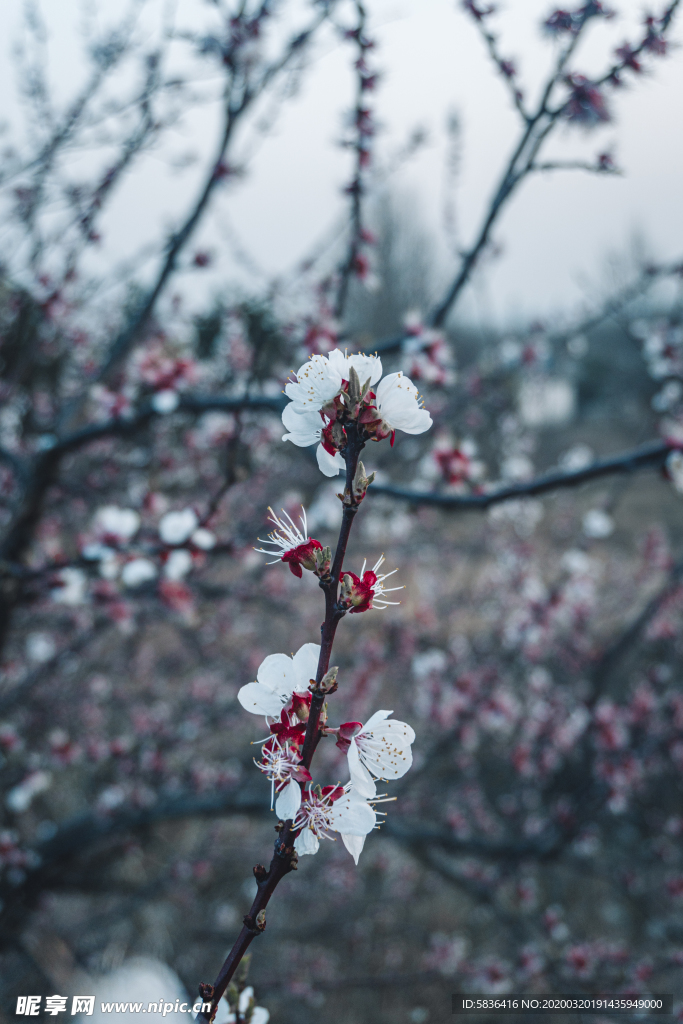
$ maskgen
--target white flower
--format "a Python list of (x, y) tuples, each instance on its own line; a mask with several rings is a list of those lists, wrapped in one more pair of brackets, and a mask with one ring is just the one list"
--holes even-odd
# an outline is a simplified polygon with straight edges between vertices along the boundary
[(154, 579), (157, 575), (157, 568), (151, 560), (144, 558), (137, 558), (125, 564), (121, 573), (121, 579), (125, 586), (134, 588)]
[(123, 509), (116, 506), (104, 506), (97, 511), (94, 518), (94, 526), (100, 536), (109, 537), (120, 543), (130, 540), (140, 527), (140, 515), (132, 509)]
[[(413, 764), (411, 746), (415, 739), (414, 730), (404, 722), (389, 719), (390, 711), (380, 710), (353, 734), (353, 727), (357, 727), (359, 723), (349, 723), (346, 730), (350, 743), (347, 754), (350, 776), (355, 791), (360, 797), (371, 798), (376, 796), (375, 779), (387, 780), (401, 778)], [(346, 739), (345, 733), (340, 732), (340, 737)]]
[(108, 559), (115, 557), (115, 552), (113, 548), (98, 542), (92, 542), (84, 545), (81, 550), (82, 557), (89, 561), (98, 561)]
[(300, 519), (303, 533), (295, 524), (287, 512), (283, 509), (283, 519), (279, 519), (269, 506), (270, 520), (278, 528), (269, 534), (267, 540), (258, 538), (261, 542), (271, 544), (272, 548), (255, 549), (255, 551), (274, 557), (267, 565), (282, 561), (288, 564), (292, 573), (301, 579), (303, 568), (320, 573), (321, 570), (329, 568), (329, 552), (326, 558), (322, 546), (315, 538), (309, 538), (307, 531), (306, 513), (302, 505), (302, 515)]
[(583, 443), (578, 443), (572, 447), (560, 457), (559, 464), (562, 469), (569, 471), (577, 471), (582, 469), (591, 464), (595, 460), (595, 455), (592, 449), (587, 445)]
[(58, 577), (62, 586), (54, 588), (51, 592), (52, 599), (56, 602), (69, 606), (77, 606), (83, 604), (85, 600), (87, 577), (82, 570), (75, 568), (65, 568), (59, 572)]
[(373, 807), (353, 791), (349, 782), (345, 787), (337, 786), (307, 791), (292, 826), (301, 830), (294, 843), (299, 856), (318, 853), (320, 838), (332, 839), (330, 831), (339, 832), (346, 847), (352, 855), (356, 864), (363, 848), (365, 837), (376, 825), (376, 813)]
[(171, 552), (164, 566), (164, 574), (168, 579), (176, 581), (183, 579), (192, 568), (192, 557), (189, 551), (185, 549), (178, 549)]
[[(349, 355), (335, 348), (327, 356), (315, 355), (298, 370), (295, 381), (290, 381), (285, 388), (285, 394), (292, 400), (282, 413), (282, 421), (288, 432), (282, 437), (302, 448), (318, 443), (317, 459), (320, 470), (327, 476), (335, 476), (344, 466), (344, 460), (340, 452), (328, 451), (334, 444), (320, 444), (325, 424), (322, 410), (342, 391), (344, 382), (349, 380), (351, 368), (355, 369), (362, 387), (367, 381), (373, 388), (383, 372), (380, 357), (360, 353)], [(428, 412), (421, 407), (419, 394), (409, 378), (400, 373), (394, 373), (383, 379), (376, 390), (378, 414), (388, 432), (398, 429), (415, 434), (427, 430), (432, 422)], [(372, 398), (366, 397), (365, 408), (371, 408)], [(388, 436), (386, 431), (378, 436)]]
[(181, 511), (175, 511), (167, 513), (162, 517), (159, 523), (159, 536), (164, 543), (170, 545), (179, 545), (185, 543), (197, 529), (199, 525), (198, 517), (192, 509), (188, 508)]
[(614, 522), (611, 516), (604, 511), (599, 509), (594, 509), (587, 512), (583, 518), (583, 530), (586, 536), (595, 539), (602, 539), (611, 535), (614, 529)]
[(383, 420), (392, 430), (399, 429), (410, 434), (419, 434), (430, 428), (432, 424), (431, 416), (421, 405), (419, 393), (408, 377), (399, 372), (383, 378), (376, 390), (377, 408)]
[(310, 773), (302, 766), (300, 755), (287, 744), (281, 745), (277, 736), (272, 736), (264, 743), (261, 762), (255, 760), (256, 766), (271, 780), (271, 809), (272, 809), (276, 789), (278, 793), (275, 810), (281, 820), (294, 819), (301, 803), (301, 790), (299, 782), (311, 781)]
[(360, 575), (344, 571), (342, 577), (342, 584), (340, 592), (340, 602), (349, 609), (350, 613), (360, 613), (373, 608), (383, 609), (390, 605), (397, 605), (401, 603), (387, 600), (384, 594), (405, 588), (403, 586), (388, 588), (384, 587), (384, 581), (399, 570), (393, 570), (389, 573), (377, 573), (385, 559), (382, 554), (371, 570), (366, 570), (367, 560), (364, 560)]
[(565, 552), (562, 557), (560, 563), (562, 568), (572, 575), (588, 575), (593, 571), (595, 564), (593, 560), (583, 551), (579, 549), (570, 549)]
[(280, 653), (267, 656), (258, 669), (256, 682), (251, 682), (240, 688), (237, 696), (241, 705), (249, 712), (270, 717), (279, 717), (282, 710), (289, 702), (293, 693), (303, 694), (307, 693), (311, 679), (315, 679), (321, 646), (310, 643), (302, 646), (292, 658)]
[(412, 660), (411, 667), (413, 674), (419, 682), (423, 682), (428, 679), (432, 673), (443, 673), (448, 663), (448, 659), (445, 652), (436, 648), (432, 648), (427, 651), (415, 655)]
[(353, 367), (358, 375), (359, 381), (362, 387), (369, 379), (370, 386), (374, 385), (382, 377), (382, 365), (380, 357), (376, 355), (366, 355), (361, 353), (348, 355), (340, 349), (333, 349), (328, 355), (328, 360), (333, 369), (337, 370), (343, 379), (348, 381), (350, 368)]
[(299, 809), (301, 802), (301, 788), (295, 780), (291, 779), (285, 786), (275, 802), (275, 810), (280, 820), (285, 821), (289, 819), (294, 819)]
[(201, 526), (193, 532), (190, 538), (193, 545), (198, 548), (205, 551), (213, 549), (216, 544), (216, 537), (213, 532)]
[(255, 551), (271, 556), (275, 556), (272, 561), (265, 563), (269, 565), (282, 560), (283, 556), (297, 547), (308, 543), (306, 515), (305, 510), (302, 505), (302, 514), (300, 521), (303, 531), (299, 529), (286, 511), (282, 508), (283, 519), (278, 518), (269, 505), (268, 509), (270, 513), (269, 520), (276, 525), (276, 530), (269, 533), (267, 539), (257, 538), (261, 543), (267, 543), (273, 546), (274, 550), (263, 549), (254, 549)]
[(289, 433), (284, 434), (282, 440), (288, 440), (300, 447), (307, 447), (319, 443), (316, 454), (319, 467), (326, 477), (336, 476), (345, 466), (344, 460), (339, 451), (333, 455), (326, 451), (320, 441), (322, 431), (324, 423), (318, 410), (309, 409), (303, 410), (292, 402), (283, 410), (282, 417), (283, 424)]
[(285, 387), (285, 393), (298, 411), (318, 411), (341, 392), (343, 381), (348, 381), (351, 366), (355, 369), (362, 385), (369, 379), (371, 385), (380, 379), (382, 372), (382, 366), (380, 358), (376, 356), (367, 356), (361, 353), (349, 355), (339, 349), (334, 349), (327, 356), (315, 355), (297, 371), (296, 382), (290, 381)]
[(158, 392), (152, 397), (151, 404), (153, 409), (160, 414), (168, 414), (176, 410), (179, 404), (179, 397), (177, 392), (172, 389), (165, 389)]
[(296, 382), (290, 381), (285, 387), (285, 393), (297, 409), (303, 411), (317, 411), (338, 394), (342, 386), (342, 375), (337, 365), (322, 355), (313, 355), (311, 359), (300, 367), (296, 375)]

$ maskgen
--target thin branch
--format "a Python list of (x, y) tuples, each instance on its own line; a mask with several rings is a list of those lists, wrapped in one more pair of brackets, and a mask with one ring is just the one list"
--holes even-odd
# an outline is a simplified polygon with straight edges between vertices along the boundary
[[(325, 595), (325, 617), (321, 630), (321, 647), (315, 680), (310, 682), (311, 699), (304, 740), (301, 752), (301, 763), (305, 770), (309, 768), (322, 733), (321, 721), (326, 697), (337, 689), (336, 679), (327, 676), (332, 647), (338, 623), (346, 613), (346, 607), (340, 602), (339, 590), (347, 544), (355, 516), (365, 493), (358, 495), (355, 486), (359, 457), (368, 436), (352, 415), (339, 421), (346, 439), (342, 453), (346, 466), (346, 486), (343, 498), (344, 508), (337, 545), (332, 565), (326, 573), (319, 576), (319, 584)], [(244, 925), (223, 964), (213, 985), (202, 983), (198, 988), (203, 1001), (211, 1004), (211, 1012), (199, 1012), (197, 1022), (213, 1020), (217, 1006), (253, 939), (264, 931), (266, 924), (265, 910), (279, 882), (298, 866), (298, 856), (294, 843), (303, 828), (290, 818), (275, 825), (278, 836), (270, 866), (256, 865), (253, 870), (257, 885), (257, 892), (249, 912), (243, 919)], [(356, 376), (355, 385), (360, 387)], [(358, 405), (354, 416), (358, 416)]]
[[(645, 267), (635, 279), (612, 297), (608, 298), (599, 309), (567, 328), (549, 334), (548, 339), (551, 344), (558, 344), (568, 340), (577, 335), (591, 331), (607, 319), (615, 315), (631, 302), (643, 295), (652, 285), (662, 278), (674, 276), (683, 277), (683, 258), (670, 263), (658, 265), (651, 264)], [(400, 349), (405, 342), (411, 339), (404, 332), (384, 339), (372, 346), (372, 353), (389, 354)]]
[(347, 254), (339, 272), (339, 280), (334, 314), (336, 319), (342, 319), (346, 305), (351, 278), (359, 269), (363, 236), (363, 197), (365, 190), (365, 171), (371, 158), (367, 140), (373, 132), (370, 113), (365, 104), (368, 84), (374, 80), (368, 73), (365, 61), (366, 52), (372, 45), (365, 37), (366, 11), (360, 0), (356, 0), (357, 26), (352, 34), (357, 43), (358, 57), (355, 65), (357, 85), (355, 106), (353, 112), (355, 135), (353, 146), (355, 157), (353, 178), (346, 190), (351, 199), (350, 222), (350, 234)]
[(479, 29), (488, 49), (491, 58), (509, 91), (514, 105), (526, 126), (530, 123), (531, 117), (524, 107), (523, 96), (515, 81), (516, 71), (513, 62), (502, 57), (498, 50), (496, 37), (486, 30), (484, 19), (475, 20), (475, 24)]
[(0, 937), (16, 934), (17, 920), (24, 914), (26, 904), (47, 888), (59, 885), (64, 875), (63, 866), (88, 854), (91, 849), (99, 844), (167, 821), (198, 817), (214, 817), (236, 814), (266, 815), (270, 813), (267, 799), (263, 791), (252, 791), (241, 789), (203, 795), (187, 793), (160, 799), (153, 806), (145, 808), (130, 807), (111, 813), (87, 812), (63, 822), (52, 837), (36, 845), (34, 850), (39, 859), (37, 866), (29, 871), (21, 885), (11, 885), (6, 882), (0, 886), (3, 900)]
[(608, 298), (600, 308), (568, 328), (550, 334), (548, 340), (553, 345), (559, 344), (579, 335), (589, 332), (597, 327), (603, 322), (621, 312), (627, 305), (643, 295), (654, 283), (663, 278), (674, 276), (683, 277), (683, 258), (671, 263), (645, 266), (635, 279), (614, 295)]
[(553, 472), (523, 483), (515, 484), (485, 493), (464, 495), (446, 494), (435, 492), (420, 492), (389, 485), (373, 484), (368, 493), (385, 494), (417, 504), (433, 505), (453, 509), (486, 509), (495, 504), (511, 500), (530, 497), (564, 488), (578, 486), (598, 478), (619, 473), (630, 473), (646, 467), (661, 468), (674, 447), (664, 442), (655, 442), (646, 446), (609, 459), (598, 461), (582, 469), (564, 472)]
[[(599, 86), (612, 82), (618, 81), (619, 74), (630, 67), (630, 61), (648, 51), (651, 39), (648, 33), (639, 45), (629, 53), (629, 58), (614, 64), (609, 69), (600, 79), (596, 80), (593, 84)], [(659, 33), (661, 37), (668, 29), (673, 19), (680, 4), (680, 0), (673, 0), (659, 21), (660, 25)]]
[(218, 817), (225, 814), (248, 814), (265, 815), (270, 813), (267, 796), (261, 789), (251, 791), (240, 788), (236, 791), (221, 792), (201, 795), (194, 793), (187, 793), (162, 799), (149, 808), (127, 808), (112, 814), (98, 814), (89, 812), (74, 818), (61, 825), (53, 836), (35, 848), (41, 859), (41, 869), (44, 870), (80, 854), (96, 843), (115, 836), (148, 828), (156, 824), (173, 820), (201, 817)]
[[(528, 175), (534, 167), (539, 150), (560, 121), (571, 101), (571, 97), (555, 108), (549, 108), (550, 99), (555, 87), (562, 77), (586, 26), (592, 18), (588, 11), (575, 30), (570, 41), (561, 53), (554, 69), (547, 81), (540, 102), (534, 115), (525, 119), (525, 126), (501, 177), (474, 244), (463, 256), (460, 268), (440, 304), (435, 308), (430, 317), (431, 327), (442, 327), (463, 289), (468, 282), (481, 254), (488, 244), (492, 229), (502, 209), (519, 185)], [(674, 0), (661, 20), (660, 35), (668, 29), (680, 0)], [(593, 84), (598, 86), (618, 76), (618, 72), (628, 66), (628, 60), (624, 60), (609, 70), (603, 78)], [(648, 47), (648, 38), (632, 53), (639, 54)]]
[(53, 164), (55, 156), (69, 138), (80, 121), (88, 106), (93, 101), (106, 77), (126, 53), (132, 29), (136, 20), (133, 14), (129, 14), (117, 31), (112, 32), (105, 46), (99, 47), (99, 58), (92, 74), (83, 90), (66, 111), (63, 119), (37, 155), (3, 179), (3, 185), (13, 178), (33, 170), (43, 177)]
[(222, 179), (220, 169), (224, 164), (225, 156), (237, 124), (243, 115), (270, 84), (275, 77), (300, 53), (320, 25), (328, 16), (328, 9), (326, 4), (310, 27), (300, 33), (289, 42), (282, 57), (270, 65), (253, 88), (246, 87), (238, 104), (233, 107), (230, 100), (230, 89), (226, 89), (225, 116), (219, 144), (210, 168), (193, 207), (180, 229), (169, 238), (163, 262), (155, 282), (149, 290), (131, 321), (112, 342), (107, 357), (94, 379), (101, 381), (124, 359), (145, 328), (168, 281), (175, 270), (179, 256), (198, 225), (218, 184)]
[[(58, 440), (48, 452), (57, 457), (104, 438), (114, 436), (128, 436), (135, 433), (154, 419), (168, 417), (169, 413), (161, 413), (154, 409), (151, 403), (146, 403), (129, 417), (120, 417), (86, 426)], [(217, 396), (180, 395), (177, 411), (200, 415), (210, 411), (233, 412), (255, 410), (264, 410), (280, 414), (286, 403), (285, 399), (278, 396), (246, 396), (239, 398), (232, 398)]]
[[(518, 165), (529, 145), (534, 149), (536, 128), (547, 115), (547, 105), (551, 94), (578, 42), (585, 21), (576, 32), (571, 41), (559, 55), (556, 65), (547, 82), (536, 113), (530, 118), (526, 118), (524, 128), (507, 163), (474, 244), (463, 256), (461, 266), (454, 280), (440, 304), (435, 308), (429, 319), (432, 327), (441, 328), (467, 282), (482, 252), (488, 244), (492, 228), (501, 210), (528, 172), (524, 169), (518, 170)], [(558, 113), (551, 122), (551, 126), (557, 122)]]
[(611, 175), (622, 176), (624, 172), (617, 167), (602, 164), (601, 162), (593, 163), (578, 160), (572, 161), (554, 161), (542, 163), (531, 163), (529, 167), (529, 172), (545, 172), (561, 170), (581, 170), (602, 175)]

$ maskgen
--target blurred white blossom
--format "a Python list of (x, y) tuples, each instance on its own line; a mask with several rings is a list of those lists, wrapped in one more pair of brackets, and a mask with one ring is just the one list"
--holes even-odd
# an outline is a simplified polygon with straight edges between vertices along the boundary
[(595, 539), (603, 539), (609, 537), (614, 530), (614, 522), (611, 516), (603, 510), (599, 509), (592, 509), (585, 513), (582, 521), (583, 531), (588, 538)]
[(125, 586), (133, 588), (137, 587), (156, 578), (157, 574), (157, 568), (151, 560), (144, 558), (137, 558), (125, 564), (121, 573), (121, 579)]

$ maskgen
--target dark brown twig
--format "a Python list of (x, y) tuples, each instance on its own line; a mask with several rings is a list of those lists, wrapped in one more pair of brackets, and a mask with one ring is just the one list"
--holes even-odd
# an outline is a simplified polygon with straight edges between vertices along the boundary
[[(315, 679), (311, 686), (311, 702), (301, 757), (302, 765), (308, 770), (322, 734), (320, 723), (326, 696), (336, 688), (336, 683), (327, 684), (327, 675), (337, 625), (346, 612), (339, 602), (339, 586), (342, 576), (344, 559), (352, 526), (362, 498), (355, 495), (354, 481), (361, 451), (365, 444), (364, 431), (355, 421), (346, 421), (345, 425), (346, 445), (342, 452), (346, 466), (346, 486), (342, 497), (344, 506), (341, 525), (334, 557), (329, 574), (320, 579), (320, 586), (325, 595), (325, 618), (321, 628), (321, 650)], [(204, 983), (199, 986), (203, 1001), (211, 1003), (211, 1011), (198, 1013), (197, 1021), (211, 1021), (215, 1015), (216, 1009), (243, 957), (255, 937), (263, 932), (266, 926), (265, 909), (279, 882), (298, 866), (298, 857), (293, 845), (298, 832), (291, 819), (277, 824), (278, 837), (270, 867), (256, 865), (253, 870), (258, 889), (252, 907), (244, 919), (244, 926), (228, 955), (213, 985)]]
[(666, 442), (654, 442), (649, 445), (612, 458), (599, 461), (579, 470), (552, 472), (523, 483), (514, 484), (484, 493), (463, 495), (415, 491), (390, 485), (372, 484), (371, 493), (384, 494), (416, 504), (432, 505), (454, 510), (485, 509), (502, 502), (534, 496), (565, 488), (578, 486), (602, 477), (619, 473), (631, 473), (646, 467), (661, 468), (674, 447)]

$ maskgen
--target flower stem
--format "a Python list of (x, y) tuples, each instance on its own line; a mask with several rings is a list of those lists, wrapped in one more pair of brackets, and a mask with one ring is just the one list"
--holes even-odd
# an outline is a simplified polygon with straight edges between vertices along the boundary
[(294, 849), (291, 822), (284, 825), (280, 822), (276, 827), (279, 833), (275, 845), (275, 850), (268, 872), (260, 866), (254, 867), (254, 874), (257, 880), (258, 891), (249, 912), (244, 919), (244, 926), (230, 952), (224, 962), (213, 986), (201, 984), (199, 989), (203, 1002), (211, 1002), (211, 1011), (206, 1013), (201, 1010), (196, 1017), (197, 1022), (213, 1020), (219, 1002), (253, 939), (264, 931), (266, 926), (265, 909), (276, 887), (284, 876), (297, 868), (297, 857)]
[[(343, 500), (342, 522), (330, 575), (319, 583), (325, 594), (325, 619), (321, 627), (321, 649), (302, 753), (302, 763), (308, 770), (321, 736), (320, 719), (327, 692), (321, 683), (328, 670), (337, 625), (346, 612), (338, 606), (338, 594), (344, 559), (352, 526), (362, 498), (355, 498), (353, 484), (360, 455), (365, 443), (356, 423), (351, 422), (346, 425), (347, 444), (343, 454), (346, 465), (346, 479)], [(197, 1022), (209, 1022), (213, 1020), (219, 1002), (253, 939), (265, 930), (265, 908), (279, 882), (289, 873), (297, 868), (298, 858), (293, 844), (295, 837), (292, 820), (277, 825), (278, 837), (269, 870), (259, 865), (254, 870), (258, 890), (249, 913), (244, 917), (244, 926), (221, 968), (214, 985), (202, 984), (199, 988), (202, 1001), (211, 1003), (211, 1010), (206, 1013), (200, 1011), (196, 1018)]]
[(321, 628), (321, 648), (316, 678), (316, 686), (313, 693), (302, 754), (302, 764), (308, 769), (318, 743), (322, 735), (319, 724), (326, 694), (320, 685), (329, 668), (332, 649), (337, 627), (345, 612), (338, 604), (338, 594), (344, 559), (352, 526), (360, 504), (360, 499), (356, 499), (353, 492), (353, 482), (364, 442), (355, 423), (349, 423), (346, 428), (348, 441), (343, 454), (346, 464), (346, 484), (343, 497), (344, 503), (341, 526), (330, 576), (319, 582), (325, 594), (325, 618)]

